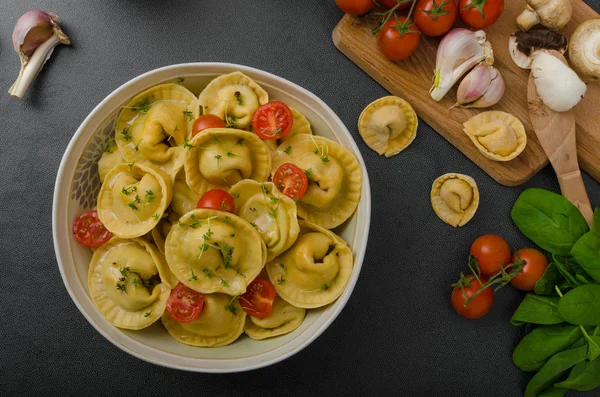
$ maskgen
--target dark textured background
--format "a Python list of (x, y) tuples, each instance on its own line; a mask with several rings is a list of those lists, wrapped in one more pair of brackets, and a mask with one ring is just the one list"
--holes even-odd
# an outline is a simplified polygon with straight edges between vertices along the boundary
[[(342, 15), (332, 0), (145, 0), (0, 0), (0, 230), (0, 395), (80, 396), (141, 395), (145, 396), (346, 395), (485, 397), (520, 396), (528, 379), (511, 363), (511, 353), (525, 330), (511, 326), (508, 320), (523, 295), (509, 287), (499, 292), (492, 312), (480, 321), (467, 321), (455, 314), (449, 303), (450, 285), (465, 267), (470, 243), (482, 233), (502, 234), (515, 249), (529, 245), (510, 221), (509, 210), (524, 187), (539, 187), (559, 191), (553, 171), (548, 167), (521, 188), (506, 188), (495, 182), (422, 122), (416, 140), (405, 152), (389, 160), (378, 156), (364, 145), (356, 129), (357, 118), (365, 105), (387, 93), (333, 47), (329, 34)], [(203, 375), (161, 368), (126, 355), (96, 332), (76, 309), (62, 283), (54, 255), (51, 230), (52, 191), (60, 159), (73, 133), (93, 107), (118, 86), (145, 71), (170, 64), (199, 61), (225, 61), (253, 66), (286, 78), (317, 94), (340, 116), (357, 140), (371, 178), (373, 206), (369, 246), (360, 279), (347, 306), (330, 328), (309, 347), (281, 364), (252, 372), (232, 375)], [(11, 99), (6, 92), (18, 73), (18, 60), (12, 49), (11, 34), (15, 20), (32, 7), (57, 13), (74, 46), (59, 46), (23, 102)], [(475, 217), (466, 227), (455, 230), (438, 219), (430, 207), (429, 194), (432, 181), (445, 172), (461, 172), (475, 177), (483, 199)], [(592, 203), (600, 206), (600, 184), (584, 176)], [(600, 0), (589, 0), (598, 11)], [(586, 394), (600, 396), (600, 390)]]

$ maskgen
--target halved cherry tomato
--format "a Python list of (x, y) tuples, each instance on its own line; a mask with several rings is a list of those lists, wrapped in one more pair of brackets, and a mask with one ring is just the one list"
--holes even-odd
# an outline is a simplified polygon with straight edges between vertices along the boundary
[(303, 170), (291, 163), (285, 163), (277, 169), (273, 177), (273, 182), (280, 191), (285, 195), (293, 199), (299, 199), (303, 197), (308, 187), (308, 178)]
[(196, 319), (200, 314), (204, 305), (204, 296), (200, 293), (189, 288), (180, 282), (171, 292), (166, 304), (166, 309), (170, 316), (176, 321), (180, 323), (188, 323)]
[(490, 26), (496, 22), (503, 12), (504, 8), (504, 0), (460, 0), (458, 7), (460, 11), (460, 16), (463, 22), (469, 26), (476, 29), (482, 29)]
[(492, 234), (479, 236), (473, 243), (471, 247), (470, 254), (476, 258), (477, 258), (481, 273), (485, 276), (490, 277), (501, 271), (501, 266), (504, 267), (511, 263), (511, 258), (512, 254), (511, 249), (507, 242), (502, 237)]
[(414, 16), (416, 24), (422, 33), (433, 37), (442, 35), (448, 32), (452, 27), (457, 17), (457, 7), (454, 0), (419, 0), (416, 6)]
[(398, 61), (406, 59), (417, 49), (420, 39), (420, 34), (416, 25), (411, 20), (408, 24), (403, 16), (402, 17), (390, 18), (377, 34), (378, 43), (380, 51), (389, 59), (393, 61)]
[(290, 108), (282, 102), (276, 101), (271, 101), (259, 107), (253, 115), (252, 124), (254, 133), (262, 139), (265, 140), (272, 140), (284, 138), (288, 134), (292, 127), (293, 123), (293, 117)]
[(72, 229), (73, 235), (77, 242), (87, 247), (94, 248), (100, 246), (109, 240), (112, 236), (111, 232), (107, 230), (103, 223), (99, 220), (98, 215), (96, 210), (92, 210), (83, 213), (75, 219)]
[(201, 116), (194, 122), (192, 130), (192, 136), (194, 136), (200, 132), (206, 129), (211, 128), (226, 128), (226, 124), (222, 119), (215, 115), (211, 114), (207, 114)]
[(405, 4), (401, 4), (397, 9), (402, 9), (407, 8), (411, 5), (412, 1), (413, 0), (378, 0), (378, 4), (388, 9), (390, 9), (398, 4), (398, 2), (402, 2)]
[(489, 312), (494, 302), (494, 293), (493, 288), (489, 287), (482, 291), (478, 296), (473, 299), (465, 306), (464, 305), (467, 299), (476, 293), (487, 280), (480, 278), (481, 284), (474, 276), (467, 276), (468, 285), (464, 286), (464, 292), (462, 287), (455, 287), (451, 295), (451, 299), (452, 305), (458, 314), (468, 319), (477, 319), (482, 317)]
[(535, 249), (529, 248), (517, 250), (516, 255), (513, 255), (512, 261), (514, 262), (518, 259), (526, 262), (522, 269), (521, 273), (517, 274), (511, 281), (511, 284), (518, 289), (526, 291), (530, 291), (534, 290), (535, 285), (537, 282), (543, 275), (547, 269), (548, 263), (546, 256), (541, 252)]
[(248, 315), (259, 318), (263, 318), (269, 315), (272, 309), (272, 305), (276, 295), (275, 288), (271, 282), (263, 278), (257, 277), (250, 284), (244, 294), (240, 296), (239, 301), (241, 307)]
[(233, 213), (235, 212), (235, 205), (233, 197), (227, 191), (220, 189), (212, 189), (203, 194), (199, 200), (197, 204), (197, 208), (206, 208), (219, 210), (228, 212)]
[(373, 0), (335, 0), (335, 2), (340, 9), (344, 12), (352, 16), (357, 16), (365, 14), (371, 10), (375, 5)]

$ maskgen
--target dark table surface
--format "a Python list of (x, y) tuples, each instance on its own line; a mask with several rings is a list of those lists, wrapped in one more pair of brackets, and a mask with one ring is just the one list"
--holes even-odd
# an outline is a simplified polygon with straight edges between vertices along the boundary
[[(370, 102), (388, 93), (334, 48), (329, 35), (342, 14), (331, 0), (201, 0), (0, 0), (0, 216), (0, 396), (36, 395), (89, 396), (133, 395), (156, 396), (200, 395), (205, 396), (285, 395), (290, 396), (345, 395), (485, 397), (521, 395), (529, 378), (512, 365), (511, 354), (525, 330), (510, 325), (508, 320), (523, 296), (511, 287), (501, 291), (490, 314), (478, 321), (467, 321), (455, 314), (449, 302), (450, 285), (465, 268), (469, 245), (479, 234), (500, 233), (515, 249), (530, 245), (510, 221), (509, 210), (520, 192), (528, 186), (560, 191), (553, 170), (548, 166), (522, 187), (510, 188), (499, 185), (425, 124), (421, 123), (416, 141), (399, 156), (388, 159), (377, 156), (360, 138), (355, 125), (361, 110)], [(280, 364), (252, 372), (229, 375), (211, 375), (182, 372), (155, 366), (127, 355), (103, 338), (80, 314), (64, 288), (55, 260), (51, 229), (52, 194), (59, 161), (73, 133), (96, 104), (117, 87), (143, 72), (170, 64), (202, 61), (224, 61), (257, 67), (288, 79), (317, 94), (339, 115), (354, 136), (365, 159), (371, 181), (373, 203), (371, 229), (365, 262), (356, 288), (344, 311), (325, 333), (304, 350)], [(58, 47), (23, 102), (10, 98), (6, 91), (18, 73), (18, 58), (12, 51), (11, 34), (16, 19), (32, 7), (56, 12), (75, 45)], [(430, 208), (429, 193), (432, 181), (445, 172), (460, 172), (473, 176), (480, 186), (481, 203), (475, 218), (465, 227), (456, 230), (440, 221)], [(585, 181), (592, 203), (600, 206), (600, 185), (585, 174)], [(595, 9), (600, 11), (600, 0), (588, 0)], [(600, 396), (600, 390), (582, 395)]]

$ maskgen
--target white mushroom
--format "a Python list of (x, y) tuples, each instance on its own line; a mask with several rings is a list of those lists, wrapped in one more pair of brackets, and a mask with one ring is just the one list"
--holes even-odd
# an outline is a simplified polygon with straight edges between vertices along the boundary
[(536, 52), (542, 50), (555, 50), (563, 54), (567, 51), (567, 39), (559, 33), (547, 30), (531, 30), (526, 32), (518, 31), (511, 35), (509, 41), (509, 51), (513, 60), (518, 67), (525, 69), (530, 69)]
[(517, 17), (517, 24), (522, 30), (526, 31), (538, 24), (541, 24), (549, 29), (558, 31), (564, 28), (571, 18), (572, 12), (572, 7), (571, 0), (527, 0), (527, 8)]
[(585, 81), (592, 82), (596, 82), (600, 81), (600, 19), (592, 19), (581, 24), (575, 31), (571, 37), (571, 41), (569, 47), (569, 56), (574, 68)]

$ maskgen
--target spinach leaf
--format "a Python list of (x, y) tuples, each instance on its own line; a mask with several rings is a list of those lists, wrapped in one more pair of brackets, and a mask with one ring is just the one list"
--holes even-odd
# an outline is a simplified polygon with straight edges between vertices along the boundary
[(537, 281), (534, 287), (534, 292), (539, 295), (551, 295), (555, 294), (555, 287), (558, 283), (562, 277), (557, 267), (554, 263), (549, 263), (549, 264), (541, 278)]
[(568, 391), (568, 389), (553, 387), (555, 386), (552, 386), (547, 389), (542, 392), (542, 393), (538, 394), (538, 397), (563, 397)]
[(594, 212), (593, 223), (591, 228), (591, 232), (592, 231), (596, 233), (600, 233), (600, 207), (597, 207)]
[(577, 326), (569, 324), (560, 324), (541, 326), (535, 329), (529, 334), (525, 336), (515, 349), (513, 353), (513, 363), (520, 369), (526, 372), (538, 371), (550, 357), (559, 352), (566, 350), (581, 339), (582, 335), (580, 328)]
[(588, 353), (587, 357), (589, 361), (593, 361), (600, 356), (600, 337), (598, 336), (590, 336), (589, 339), (588, 349)]
[(565, 256), (553, 255), (553, 262), (561, 274), (569, 283), (570, 287), (576, 287), (582, 284), (575, 276), (575, 274), (580, 268), (573, 258), (569, 256)]
[(553, 355), (534, 377), (531, 379), (526, 388), (524, 396), (527, 397), (534, 397), (538, 396), (540, 392), (548, 388), (572, 367), (586, 359), (587, 351), (587, 346), (583, 346), (578, 348), (567, 350)]
[(558, 312), (558, 307), (559, 297), (552, 297), (540, 296), (533, 294), (527, 294), (526, 296), (511, 318), (511, 323), (514, 325), (521, 325), (525, 323), (541, 324), (545, 325), (562, 323), (564, 321)]
[(586, 284), (577, 287), (566, 293), (560, 300), (558, 304), (558, 311), (565, 321), (572, 324), (581, 325), (600, 325), (600, 285), (594, 284)]
[(574, 367), (566, 380), (562, 382), (555, 384), (555, 387), (566, 388), (581, 391), (588, 391), (600, 386), (600, 359), (589, 362), (590, 361), (584, 361), (578, 364)]
[(513, 221), (524, 235), (545, 250), (555, 254), (568, 255), (576, 241), (589, 230), (586, 220), (577, 208), (564, 197), (549, 191), (534, 188), (525, 190), (519, 197), (512, 208), (511, 214)]
[(584, 271), (597, 282), (600, 282), (600, 234), (593, 232), (588, 232), (575, 243), (571, 251), (571, 254)]

